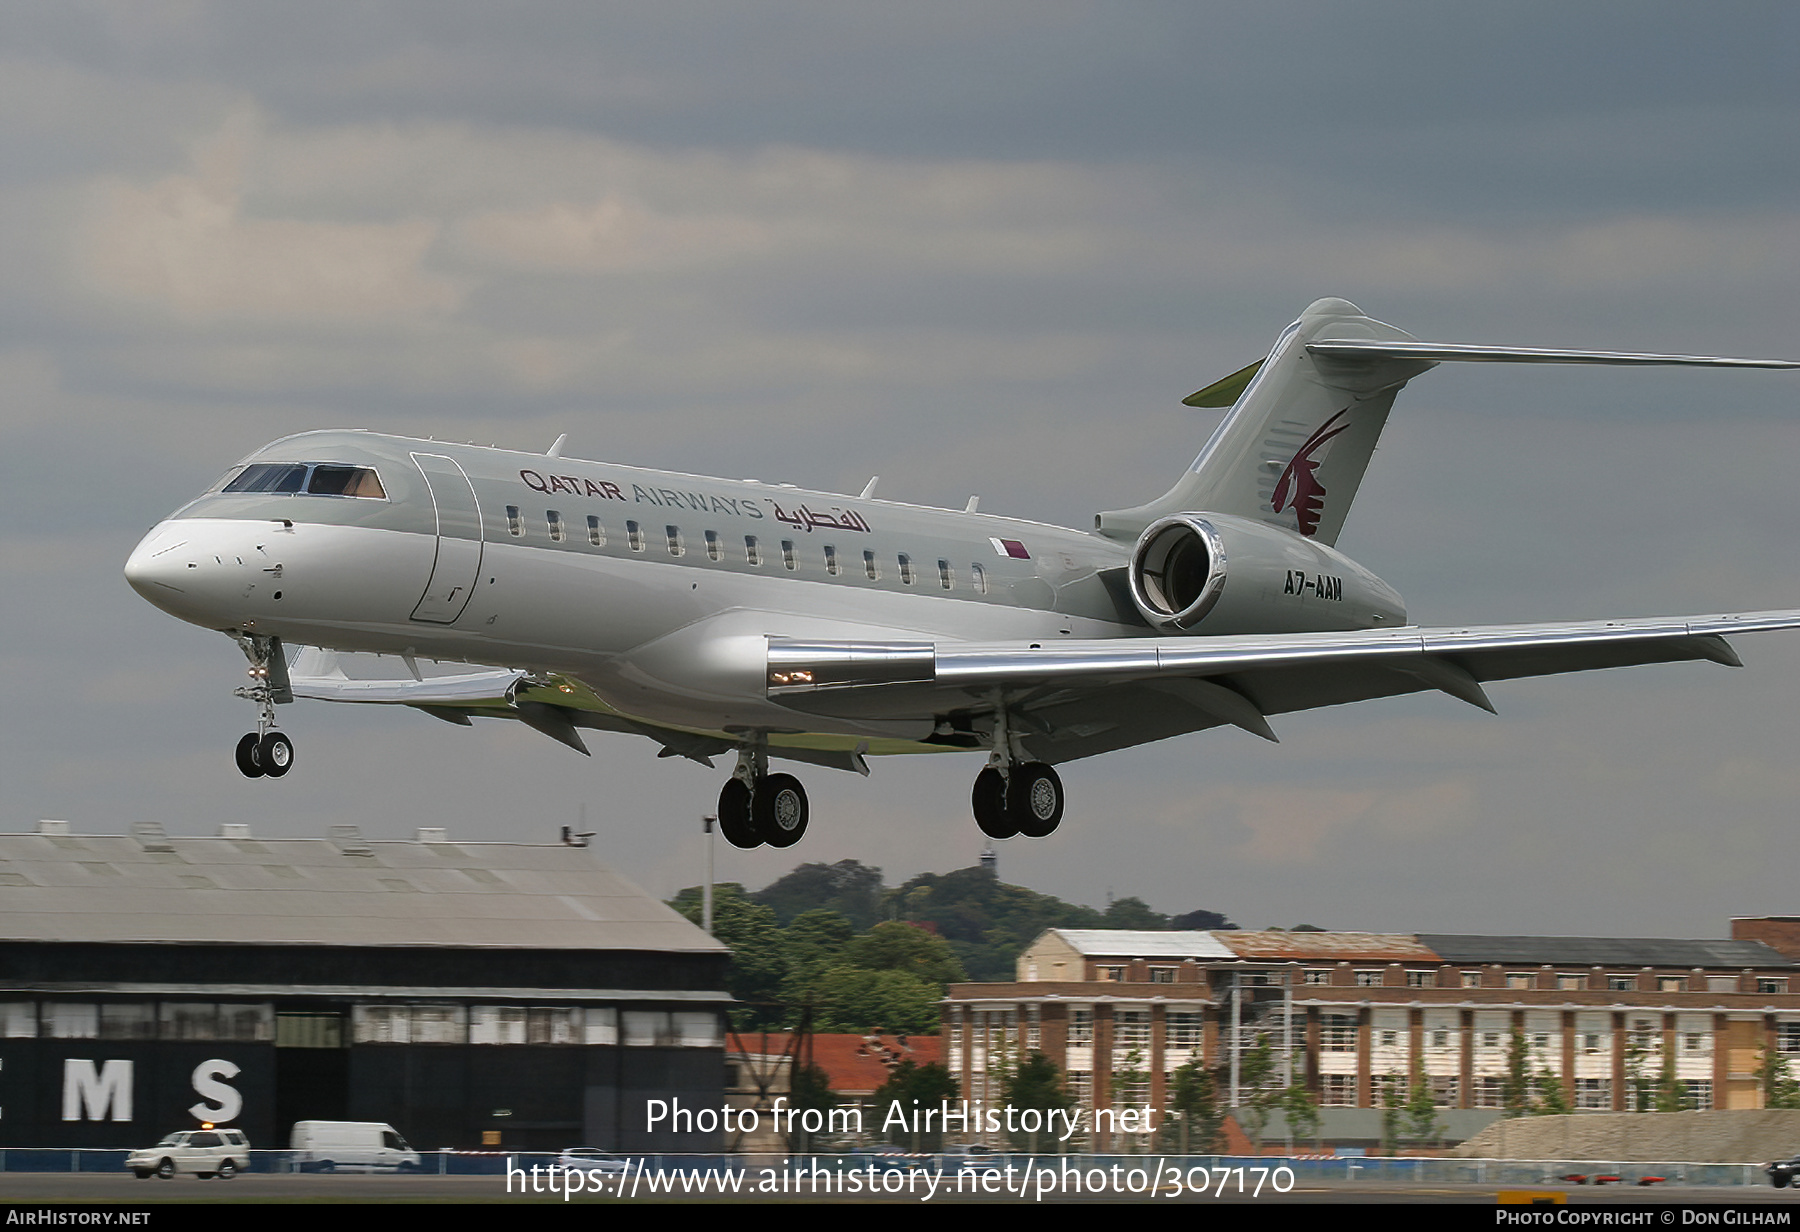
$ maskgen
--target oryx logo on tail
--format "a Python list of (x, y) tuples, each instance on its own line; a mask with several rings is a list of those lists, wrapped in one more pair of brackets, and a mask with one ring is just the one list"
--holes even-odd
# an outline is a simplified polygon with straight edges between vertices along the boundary
[(1278, 513), (1291, 506), (1295, 513), (1299, 530), (1303, 535), (1312, 536), (1317, 532), (1326, 489), (1319, 483), (1315, 472), (1320, 463), (1310, 455), (1350, 426), (1347, 422), (1332, 428), (1351, 409), (1347, 407), (1335, 414), (1306, 440), (1281, 473), (1273, 492), (1272, 509)]

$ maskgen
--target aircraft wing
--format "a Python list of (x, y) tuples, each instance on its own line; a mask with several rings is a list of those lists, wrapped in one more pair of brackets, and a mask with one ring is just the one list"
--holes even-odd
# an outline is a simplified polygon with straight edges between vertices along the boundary
[(1800, 627), (1800, 610), (1686, 618), (1433, 628), (1407, 627), (1356, 632), (1225, 637), (1134, 638), (974, 644), (916, 642), (846, 643), (769, 640), (768, 695), (796, 711), (827, 715), (937, 720), (942, 743), (976, 745), (972, 732), (986, 729), (1002, 697), (1017, 736), (1034, 758), (1057, 763), (1227, 723), (1275, 740), (1266, 716), (1430, 689), (1439, 690), (1491, 711), (1484, 682), (1658, 662), (1702, 660), (1741, 665), (1725, 634)]

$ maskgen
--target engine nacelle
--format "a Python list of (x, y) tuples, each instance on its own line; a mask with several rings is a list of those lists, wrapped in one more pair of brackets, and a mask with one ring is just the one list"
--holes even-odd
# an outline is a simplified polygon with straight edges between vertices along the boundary
[(1302, 632), (1394, 627), (1406, 624), (1403, 599), (1386, 583), (1334, 549), (1284, 529), (1233, 516), (1208, 513), (1182, 513), (1155, 521), (1140, 535), (1128, 567), (1129, 588), (1138, 610), (1151, 625), (1178, 633), (1233, 634)]

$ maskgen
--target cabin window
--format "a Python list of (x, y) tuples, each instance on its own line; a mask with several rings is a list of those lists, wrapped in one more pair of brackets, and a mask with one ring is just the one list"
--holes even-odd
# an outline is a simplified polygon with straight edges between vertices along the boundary
[(588, 535), (589, 541), (592, 546), (601, 547), (605, 545), (606, 539), (604, 529), (598, 516), (590, 515), (587, 517)]
[(707, 555), (709, 559), (716, 562), (722, 558), (722, 548), (718, 532), (708, 529), (704, 534)]
[(974, 588), (978, 594), (984, 595), (988, 594), (988, 585), (985, 571), (979, 563), (972, 563), (971, 568), (971, 580)]
[(508, 534), (514, 537), (520, 537), (523, 533), (523, 526), (520, 507), (508, 504), (505, 508)]
[(757, 537), (753, 535), (746, 535), (744, 539), (746, 563), (753, 566), (759, 566), (762, 562), (759, 543)]
[(633, 520), (628, 520), (626, 524), (628, 546), (632, 552), (642, 552), (645, 548), (645, 539), (640, 524)]
[(545, 512), (549, 536), (552, 542), (563, 542), (566, 538), (566, 530), (561, 511), (549, 510)]
[(939, 559), (937, 563), (941, 587), (946, 590), (952, 590), (954, 586), (954, 572), (948, 560)]
[(783, 540), (781, 543), (783, 564), (785, 569), (792, 571), (797, 569), (797, 563), (794, 543), (790, 540)]
[(829, 576), (839, 576), (841, 568), (836, 548), (832, 545), (825, 545), (823, 549), (826, 570)]
[(912, 585), (916, 579), (916, 573), (909, 555), (901, 552), (897, 557), (901, 581), (905, 584)]
[(682, 557), (685, 552), (684, 542), (678, 527), (669, 524), (665, 529), (666, 541), (669, 554), (673, 557)]
[(878, 581), (880, 577), (880, 571), (873, 551), (865, 550), (863, 554), (865, 573), (869, 579)]

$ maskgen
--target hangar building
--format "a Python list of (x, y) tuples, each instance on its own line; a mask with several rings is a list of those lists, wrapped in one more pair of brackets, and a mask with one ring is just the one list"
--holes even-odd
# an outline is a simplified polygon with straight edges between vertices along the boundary
[(575, 846), (450, 842), (443, 830), (421, 829), (415, 841), (367, 841), (353, 825), (332, 826), (327, 839), (259, 839), (244, 825), (226, 825), (218, 838), (169, 837), (158, 823), (138, 823), (127, 837), (75, 835), (67, 822), (40, 822), (36, 833), (0, 835), (0, 1146), (136, 1147), (206, 1119), (243, 1127), (256, 1147), (285, 1147), (292, 1122), (309, 1119), (391, 1122), (414, 1146), (556, 1148), (584, 1144), (619, 1150), (712, 1150), (716, 1141), (645, 1132), (644, 1101), (678, 1097), (687, 1105), (718, 1107), (723, 1097), (726, 948)]

